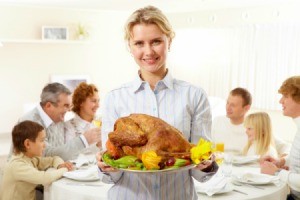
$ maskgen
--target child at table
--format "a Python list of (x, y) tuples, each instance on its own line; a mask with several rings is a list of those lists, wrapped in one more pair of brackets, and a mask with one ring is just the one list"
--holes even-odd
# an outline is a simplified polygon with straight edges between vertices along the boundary
[[(14, 149), (14, 153), (13, 155), (7, 164), (4, 170), (2, 186), (0, 194), (0, 199), (5, 200), (17, 200), (21, 199), (32, 200), (36, 200), (35, 189), (38, 184), (49, 184), (58, 179), (66, 172), (72, 169), (72, 164), (68, 162), (64, 162), (61, 158), (56, 156), (52, 157), (42, 157), (43, 151), (45, 148), (45, 138), (46, 136), (44, 128), (38, 123), (30, 121), (23, 121), (15, 126), (12, 131), (12, 140)], [(57, 170), (52, 170), (44, 171), (50, 167), (54, 167)]]
[(273, 138), (271, 126), (271, 122), (270, 118), (268, 114), (264, 112), (256, 112), (258, 113), (254, 113), (247, 116), (244, 122), (244, 125), (246, 129), (246, 133), (248, 137), (248, 141), (243, 151), (243, 155), (257, 155), (261, 157), (263, 156), (267, 156), (278, 157), (278, 154), (275, 148)]

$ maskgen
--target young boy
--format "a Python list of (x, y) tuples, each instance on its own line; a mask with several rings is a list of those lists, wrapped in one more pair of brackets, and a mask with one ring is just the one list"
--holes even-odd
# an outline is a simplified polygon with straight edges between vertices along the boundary
[[(56, 156), (52, 157), (42, 157), (45, 146), (45, 138), (46, 136), (44, 128), (38, 123), (30, 121), (24, 121), (14, 126), (12, 133), (12, 139), (14, 150), (14, 154), (5, 167), (3, 177), (2, 187), (0, 195), (0, 199), (5, 200), (10, 200), (12, 199), (17, 200), (22, 199), (31, 200), (35, 200), (35, 189), (38, 184), (49, 184), (58, 179), (66, 172), (72, 169), (72, 164), (68, 162), (64, 162), (61, 158)], [(44, 171), (50, 167), (54, 167), (58, 170)]]

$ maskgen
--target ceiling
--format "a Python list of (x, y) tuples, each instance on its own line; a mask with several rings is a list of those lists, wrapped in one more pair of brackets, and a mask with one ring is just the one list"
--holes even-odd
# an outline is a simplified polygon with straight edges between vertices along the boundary
[(247, 7), (260, 6), (271, 5), (285, 3), (296, 2), (296, 0), (0, 0), (0, 4), (18, 5), (37, 6), (57, 7), (62, 8), (84, 9), (95, 10), (105, 10), (128, 11), (132, 11), (138, 8), (148, 5), (153, 5), (159, 8), (165, 12), (184, 12), (202, 10), (213, 10), (233, 8)]

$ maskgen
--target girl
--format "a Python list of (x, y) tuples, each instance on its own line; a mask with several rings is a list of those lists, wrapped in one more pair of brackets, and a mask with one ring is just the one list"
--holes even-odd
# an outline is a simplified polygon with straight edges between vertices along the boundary
[(260, 157), (264, 156), (268, 156), (266, 155), (278, 158), (278, 155), (274, 145), (271, 127), (271, 123), (270, 118), (268, 114), (264, 112), (259, 112), (248, 115), (245, 120), (244, 125), (246, 129), (246, 133), (248, 137), (248, 141), (243, 151), (244, 156), (245, 155), (259, 155)]

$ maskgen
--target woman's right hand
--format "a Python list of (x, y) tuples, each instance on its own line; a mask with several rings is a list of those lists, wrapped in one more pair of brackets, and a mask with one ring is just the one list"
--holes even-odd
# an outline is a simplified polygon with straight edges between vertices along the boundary
[(104, 163), (102, 159), (102, 154), (105, 152), (98, 152), (96, 155), (97, 164), (101, 171), (104, 172), (114, 172), (118, 171), (117, 169), (110, 166)]

